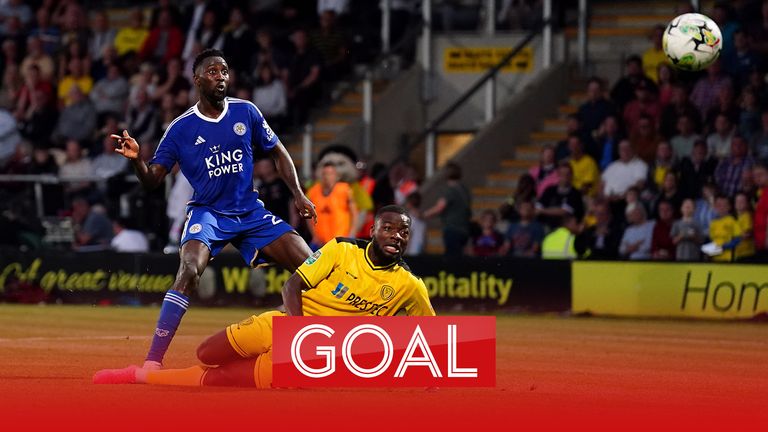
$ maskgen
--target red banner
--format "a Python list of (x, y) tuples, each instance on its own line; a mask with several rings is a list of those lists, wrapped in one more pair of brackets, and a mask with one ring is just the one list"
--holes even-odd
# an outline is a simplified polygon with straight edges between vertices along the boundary
[(273, 386), (278, 387), (495, 387), (495, 317), (400, 317), (276, 317), (273, 322)]

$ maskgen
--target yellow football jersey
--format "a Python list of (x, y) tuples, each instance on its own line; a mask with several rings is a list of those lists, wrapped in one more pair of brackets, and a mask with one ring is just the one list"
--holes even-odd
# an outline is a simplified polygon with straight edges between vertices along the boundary
[(372, 247), (369, 241), (342, 238), (335, 238), (313, 254), (296, 270), (310, 289), (302, 292), (303, 314), (309, 316), (391, 316), (403, 310), (410, 316), (434, 316), (436, 312), (432, 308), (426, 288), (422, 280), (413, 275), (403, 261), (380, 267), (374, 266), (368, 256), (368, 248)]
[[(710, 237), (712, 241), (721, 246), (742, 235), (742, 230), (735, 218), (729, 215), (710, 221)], [(726, 250), (721, 254), (713, 257), (713, 261), (723, 261), (728, 262), (732, 260), (732, 250)]]

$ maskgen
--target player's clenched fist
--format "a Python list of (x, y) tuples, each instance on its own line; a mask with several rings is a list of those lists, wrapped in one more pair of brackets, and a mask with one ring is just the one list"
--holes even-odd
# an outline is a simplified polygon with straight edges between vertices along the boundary
[(118, 147), (114, 150), (118, 153), (129, 159), (137, 159), (139, 154), (139, 146), (136, 140), (128, 134), (127, 130), (124, 130), (122, 136), (114, 134), (110, 136), (118, 141)]

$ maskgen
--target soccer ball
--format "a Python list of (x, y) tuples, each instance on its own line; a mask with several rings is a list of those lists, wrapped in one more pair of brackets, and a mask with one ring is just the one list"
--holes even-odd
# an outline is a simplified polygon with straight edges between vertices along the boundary
[(715, 61), (719, 57), (722, 46), (722, 38), (721, 31), (713, 20), (704, 15), (696, 13), (687, 13), (674, 18), (667, 26), (664, 33), (662, 43), (665, 54), (676, 68), (688, 71), (696, 71), (704, 69)]

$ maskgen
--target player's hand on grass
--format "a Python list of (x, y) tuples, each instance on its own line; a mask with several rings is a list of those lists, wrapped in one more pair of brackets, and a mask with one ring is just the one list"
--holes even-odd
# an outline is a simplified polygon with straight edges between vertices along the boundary
[(122, 136), (114, 134), (110, 136), (118, 141), (118, 147), (114, 150), (118, 153), (129, 159), (134, 160), (138, 158), (139, 154), (139, 146), (136, 140), (128, 134), (127, 130), (124, 130)]
[(295, 204), (298, 210), (301, 217), (305, 219), (312, 219), (314, 223), (317, 223), (317, 216), (314, 204), (303, 194), (295, 198)]

